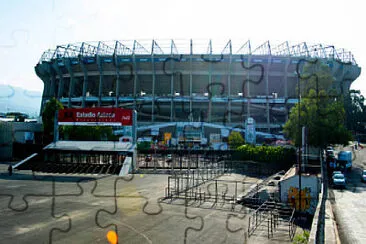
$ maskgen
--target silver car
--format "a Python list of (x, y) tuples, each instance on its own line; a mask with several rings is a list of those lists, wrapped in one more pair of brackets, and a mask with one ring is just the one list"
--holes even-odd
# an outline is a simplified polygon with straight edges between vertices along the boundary
[(346, 180), (343, 174), (334, 174), (332, 178), (333, 182), (333, 186), (336, 187), (345, 188), (346, 186)]
[(361, 173), (361, 180), (362, 182), (366, 182), (366, 170), (363, 170)]

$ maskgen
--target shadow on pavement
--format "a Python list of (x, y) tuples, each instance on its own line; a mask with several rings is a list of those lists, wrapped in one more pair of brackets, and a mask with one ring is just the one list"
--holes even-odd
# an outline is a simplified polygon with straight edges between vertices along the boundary
[(8, 173), (0, 173), (0, 179), (7, 180), (19, 180), (40, 181), (46, 181), (67, 182), (74, 182), (87, 181), (91, 181), (100, 179), (108, 177), (110, 177), (110, 175), (98, 176), (93, 177), (89, 176), (75, 175), (40, 175), (29, 173), (20, 173), (14, 172), (10, 177)]

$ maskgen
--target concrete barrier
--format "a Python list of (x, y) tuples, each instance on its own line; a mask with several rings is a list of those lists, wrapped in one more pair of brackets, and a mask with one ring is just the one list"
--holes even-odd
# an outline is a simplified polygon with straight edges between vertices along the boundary
[(328, 186), (328, 180), (327, 176), (326, 167), (324, 167), (324, 160), (322, 160), (322, 177), (323, 181), (321, 187), (321, 191), (319, 195), (319, 199), (313, 220), (310, 234), (308, 243), (335, 243), (339, 244), (340, 242), (336, 223), (333, 212), (332, 206), (329, 199)]

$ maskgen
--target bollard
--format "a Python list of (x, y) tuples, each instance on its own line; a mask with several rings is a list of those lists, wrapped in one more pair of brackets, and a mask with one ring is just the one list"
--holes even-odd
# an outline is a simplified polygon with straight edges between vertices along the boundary
[(170, 195), (170, 177), (168, 177), (168, 198)]
[(177, 191), (178, 199), (179, 197), (180, 190), (179, 187), (179, 178), (176, 178), (177, 184), (178, 182), (176, 190)]
[(248, 234), (250, 237), (250, 227), (251, 221), (251, 217), (249, 217), (248, 228)]
[(215, 180), (215, 203), (217, 203), (218, 197), (218, 193), (217, 180)]
[(11, 164), (9, 164), (8, 168), (8, 172), (9, 176), (12, 176), (13, 168)]

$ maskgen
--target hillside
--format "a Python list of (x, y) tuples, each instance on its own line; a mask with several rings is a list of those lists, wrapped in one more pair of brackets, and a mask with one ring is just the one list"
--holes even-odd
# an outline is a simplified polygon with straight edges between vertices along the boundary
[(22, 88), (18, 87), (12, 87), (14, 86), (0, 84), (0, 113), (13, 112), (20, 112), (28, 114), (31, 117), (38, 116), (39, 114), (41, 101), (42, 93), (41, 91), (36, 91), (26, 90)]

